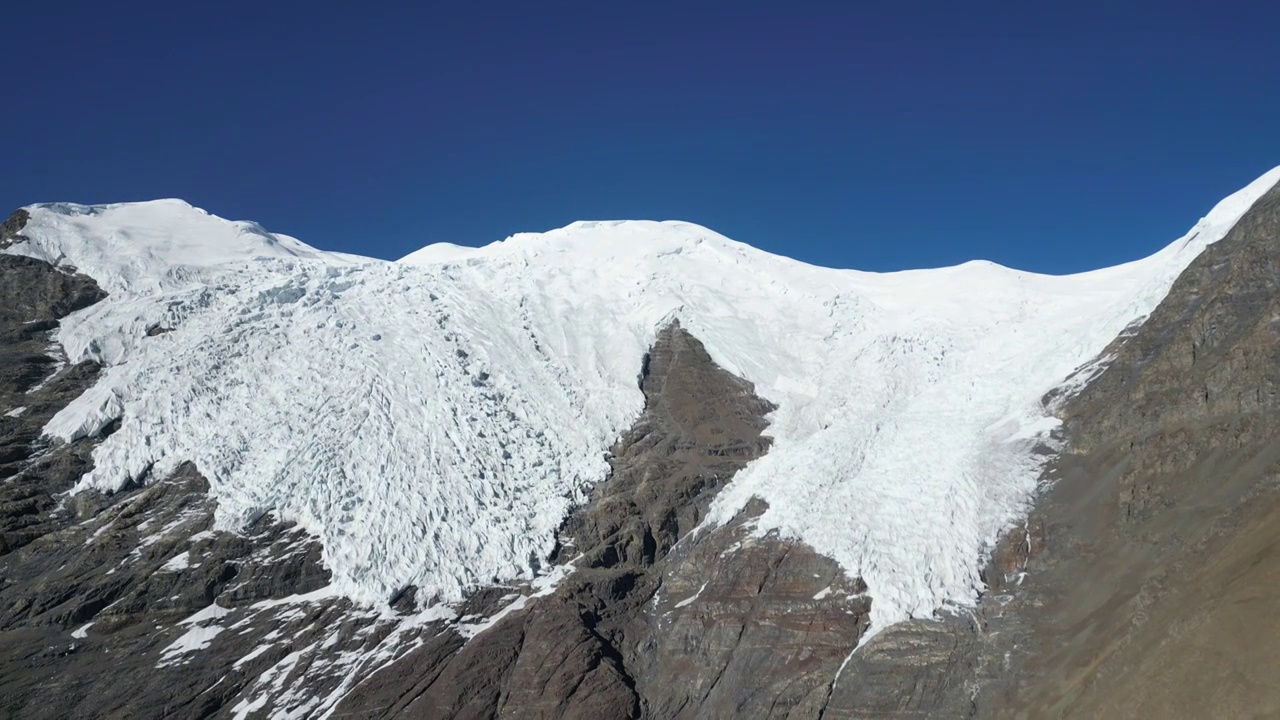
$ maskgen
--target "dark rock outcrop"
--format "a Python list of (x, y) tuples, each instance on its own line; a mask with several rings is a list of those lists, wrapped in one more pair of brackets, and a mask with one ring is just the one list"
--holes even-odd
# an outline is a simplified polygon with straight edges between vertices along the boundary
[(57, 504), (54, 496), (69, 489), (89, 467), (83, 447), (63, 448), (46, 456), (21, 477), (16, 477), (44, 447), (40, 434), (45, 422), (96, 381), (98, 366), (88, 362), (65, 368), (65, 359), (49, 337), (61, 318), (106, 297), (93, 281), (85, 276), (66, 273), (43, 262), (23, 257), (0, 255), (0, 482), (0, 507), (0, 555), (23, 545), (42, 534), (48, 511)]
[(768, 450), (768, 440), (761, 435), (771, 406), (755, 396), (750, 385), (714, 366), (699, 342), (675, 324), (662, 331), (645, 363), (641, 386), (647, 401), (645, 412), (613, 451), (611, 478), (596, 489), (591, 501), (566, 521), (556, 561), (572, 563), (575, 569), (549, 596), (535, 598), (464, 645), (439, 643), (424, 645), (359, 685), (338, 708), (338, 717), (375, 717), (406, 713), (412, 716), (641, 717), (650, 700), (639, 663), (652, 618), (667, 607), (658, 602), (675, 546), (699, 524), (714, 493), (748, 462)]
[[(22, 548), (0, 558), (0, 646), (7, 649), (0, 657), (0, 697), (20, 717), (124, 716), (143, 717), (197, 717), (214, 706), (211, 699), (197, 700), (228, 672), (232, 662), (253, 650), (258, 638), (249, 634), (220, 654), (168, 654), (165, 650), (196, 626), (187, 619), (216, 606), (214, 616), (264, 600), (316, 589), (328, 583), (328, 575), (319, 564), (319, 546), (296, 529), (266, 518), (242, 534), (211, 531), (213, 504), (207, 497), (208, 484), (189, 464), (167, 479), (109, 497), (81, 492), (64, 512), (54, 512), (57, 526)], [(234, 682), (213, 695), (235, 692)]]
[[(84, 275), (55, 270), (41, 260), (4, 254), (0, 270), (0, 322), (18, 321), (38, 325), (47, 332), (51, 327), (51, 322), (97, 302), (107, 296), (93, 280)], [(12, 331), (18, 328), (5, 328)]]
[(27, 238), (20, 234), (29, 220), (29, 213), (23, 209), (17, 209), (0, 226), (0, 249), (6, 248), (18, 242), (25, 242)]

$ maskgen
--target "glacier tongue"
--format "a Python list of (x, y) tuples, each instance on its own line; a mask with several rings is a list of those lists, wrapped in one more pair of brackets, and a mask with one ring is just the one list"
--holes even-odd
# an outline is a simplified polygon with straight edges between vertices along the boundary
[[(776, 403), (771, 454), (742, 471), (714, 502), (711, 522), (725, 521), (756, 495), (770, 503), (758, 529), (800, 538), (868, 582), (876, 627), (977, 598), (981, 557), (1001, 529), (1020, 517), (1040, 471), (1030, 447), (1053, 423), (1039, 399), (1156, 306), (1180, 272), (1280, 178), (1279, 168), (1219, 204), (1189, 235), (1147, 259), (1090, 273), (1053, 278), (977, 262), (950, 268), (882, 274), (820, 268), (764, 253), (687, 222), (581, 222), (548, 233), (519, 235), (485, 247), (430, 246), (396, 263), (328, 254), (246, 223), (230, 223), (175, 201), (109, 206), (34, 206), (18, 252), (76, 266), (101, 281), (111, 297), (64, 320), (58, 336), (72, 360), (95, 358), (109, 365), (98, 385), (49, 422), (46, 432), (66, 439), (93, 433), (118, 417), (122, 427), (103, 441), (81, 486), (111, 490), (193, 460), (211, 482), (223, 527), (234, 528), (270, 508), (321, 536), (338, 591), (363, 601), (380, 602), (408, 583), (449, 601), (480, 584), (531, 576), (546, 559), (563, 516), (608, 471), (604, 453), (643, 409), (637, 379), (643, 354), (662, 324), (678, 317), (722, 366), (756, 383), (758, 393)], [(150, 338), (146, 330), (161, 325), (174, 331)]]

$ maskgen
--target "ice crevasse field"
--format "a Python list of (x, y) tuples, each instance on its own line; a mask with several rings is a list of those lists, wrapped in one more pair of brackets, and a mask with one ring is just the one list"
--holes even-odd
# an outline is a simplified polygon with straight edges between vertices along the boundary
[(32, 205), (25, 238), (6, 250), (74, 267), (96, 279), (110, 297), (65, 319), (55, 337), (72, 363), (90, 358), (106, 365), (97, 384), (51, 420), (45, 432), (66, 441), (93, 434), (118, 418), (122, 425), (93, 451), (95, 468), (78, 487), (107, 490), (163, 477), (183, 461), (193, 461), (210, 482), (221, 528), (235, 529), (268, 511), (298, 522), (321, 539), (337, 593), (380, 604), (409, 583), (447, 603), (480, 585), (531, 577), (546, 561), (563, 518), (608, 471), (607, 451), (644, 409), (638, 379), (643, 356), (662, 327), (674, 319), (703, 342), (716, 363), (748, 380), (778, 408), (770, 417), (771, 452), (739, 473), (715, 500), (707, 523), (726, 522), (755, 495), (769, 503), (755, 530), (799, 538), (867, 582), (875, 627), (975, 601), (982, 588), (978, 568), (1001, 530), (1020, 518), (1036, 486), (1042, 458), (1031, 450), (1057, 424), (1040, 399), (1093, 362), (1115, 337), (1155, 309), (1179, 273), (1280, 179), (1279, 167), (1217, 205), (1185, 236), (1144, 260), (1077, 275), (1047, 277), (979, 261), (947, 268), (881, 274), (818, 267), (763, 252), (699, 226), (680, 222), (582, 222), (541, 234), (520, 234), (478, 249), (436, 243), (395, 262), (323, 252), (250, 223), (226, 221), (176, 200), (102, 206)]

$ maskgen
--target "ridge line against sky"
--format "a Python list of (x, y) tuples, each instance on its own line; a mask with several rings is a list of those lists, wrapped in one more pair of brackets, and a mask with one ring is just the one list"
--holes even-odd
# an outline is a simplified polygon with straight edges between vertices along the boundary
[(6, 64), (16, 82), (12, 109), (0, 118), (0, 134), (9, 140), (0, 198), (9, 208), (45, 201), (101, 203), (179, 196), (222, 217), (246, 218), (324, 249), (395, 259), (433, 241), (479, 246), (519, 232), (539, 232), (586, 218), (682, 218), (771, 252), (826, 266), (890, 271), (986, 259), (1014, 268), (1061, 274), (1143, 258), (1179, 236), (1216, 202), (1280, 162), (1280, 69), (1273, 61), (1273, 27), (1280, 23), (1280, 8), (1261, 3), (1087, 2), (1049, 9), (1002, 2), (967, 8), (928, 0), (908, 10), (804, 3), (790, 9), (709, 2), (691, 8), (661, 1), (638, 9), (569, 2), (550, 7), (378, 4), (358, 11), (313, 7), (306, 14), (235, 0), (210, 9), (141, 1), (104, 6), (79, 0), (54, 6), (25, 4), (6, 13)]

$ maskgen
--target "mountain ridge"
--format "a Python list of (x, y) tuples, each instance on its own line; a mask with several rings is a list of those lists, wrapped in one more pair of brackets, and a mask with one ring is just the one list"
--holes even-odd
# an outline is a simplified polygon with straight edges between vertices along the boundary
[[(429, 268), (280, 256), (176, 270), (105, 296), (89, 276), (39, 260), (0, 254), (5, 291), (20, 314), (1, 318), (4, 485), (0, 486), (0, 633), (6, 638), (0, 686), (7, 707), (41, 717), (71, 714), (210, 716), (730, 716), (1018, 716), (1035, 707), (1163, 707), (1158, 677), (1180, 672), (1179, 708), (1232, 700), (1160, 649), (1189, 603), (1253, 595), (1269, 575), (1179, 576), (1201, 556), (1238, 568), (1271, 535), (1248, 508), (1266, 509), (1273, 337), (1277, 190), (1257, 187), (1259, 198), (1238, 197), (1153, 258), (1081, 278), (1018, 278), (948, 312), (964, 282), (924, 294), (887, 282), (775, 282), (749, 262), (726, 276), (692, 250), (616, 270), (546, 261), (561, 253), (518, 254)], [(603, 445), (607, 468), (562, 486), (567, 456), (539, 477), (558, 447), (589, 455)], [(486, 579), (514, 557), (502, 543), (544, 526), (551, 548)], [(61, 248), (39, 233), (39, 216), (5, 223), (6, 239)], [(989, 545), (955, 542), (952, 556), (933, 549), (985, 524), (1001, 537)], [(1106, 678), (1077, 670), (1106, 651)], [(815, 316), (766, 315), (771, 303)], [(1249, 530), (1225, 546), (1218, 539), (1238, 526)], [(831, 541), (865, 546), (853, 559)], [(463, 600), (441, 603), (454, 581)], [(703, 285), (729, 301), (709, 304)]]
[[(1031, 497), (1040, 467), (1031, 449), (1053, 425), (1039, 400), (1159, 302), (1172, 279), (1280, 177), (1278, 168), (1217, 205), (1186, 237), (1143, 261), (1074, 276), (1039, 276), (980, 265), (882, 275), (820, 268), (772, 256), (688, 223), (579, 223), (544, 234), (523, 234), (477, 250), (465, 264), (353, 263), (308, 247), (268, 243), (246, 223), (229, 223), (179, 202), (111, 206), (49, 218), (35, 206), (23, 231), (30, 239), (7, 250), (66, 259), (91, 276), (105, 276), (108, 300), (63, 321), (58, 337), (71, 359), (106, 363), (103, 380), (51, 421), (45, 431), (69, 441), (122, 419), (122, 428), (95, 451), (96, 468), (79, 486), (110, 491), (193, 459), (208, 476), (227, 530), (272, 509), (321, 536), (339, 593), (381, 603), (408, 583), (453, 602), (485, 582), (530, 577), (549, 555), (560, 520), (608, 470), (598, 458), (641, 411), (636, 365), (666, 319), (679, 318), (723, 368), (748, 379), (779, 409), (770, 420), (776, 448), (718, 497), (709, 522), (727, 522), (755, 496), (769, 501), (760, 527), (804, 540), (866, 581), (877, 599), (875, 628), (979, 597), (981, 557)], [(441, 544), (398, 559), (409, 536), (445, 531)], [(171, 259), (194, 244), (219, 245), (182, 266)], [(353, 392), (369, 397), (347, 409), (328, 401)], [(129, 224), (157, 207), (161, 211), (153, 229)], [(920, 457), (913, 433), (933, 438), (931, 453)], [(408, 427), (441, 428), (418, 440), (405, 435)], [(176, 231), (195, 239), (175, 248), (164, 243)], [(1035, 357), (1009, 356), (1012, 347), (1036, 349)], [(157, 326), (175, 329), (158, 339), (146, 334)], [(422, 460), (434, 482), (421, 487)], [(279, 448), (314, 448), (296, 457)], [(366, 428), (355, 442), (346, 427)]]
[[(51, 211), (61, 215), (96, 215), (105, 211), (144, 209), (151, 207), (175, 207), (229, 226), (242, 228), (269, 239), (279, 238), (310, 252), (368, 262), (406, 262), (425, 252), (435, 249), (459, 253), (459, 260), (478, 252), (509, 248), (514, 244), (542, 241), (550, 245), (557, 237), (570, 236), (578, 232), (614, 228), (631, 228), (639, 234), (678, 230), (686, 231), (686, 238), (693, 240), (704, 239), (750, 250), (809, 267), (879, 276), (959, 269), (971, 265), (992, 266), (1017, 273), (1045, 277), (1068, 277), (1126, 265), (1130, 262), (1063, 275), (1028, 271), (983, 258), (976, 258), (952, 265), (878, 272), (818, 265), (764, 250), (730, 238), (704, 225), (684, 220), (613, 219), (577, 220), (551, 230), (517, 232), (503, 239), (476, 246), (454, 244), (446, 241), (430, 243), (397, 259), (388, 259), (322, 250), (291, 236), (269, 231), (255, 221), (224, 219), (181, 198), (158, 198), (152, 200), (89, 204), (57, 201), (29, 204), (18, 210), (29, 213), (34, 210)], [(1199, 222), (1203, 222), (1218, 214), (1229, 217), (1238, 217), (1244, 208), (1224, 206), (1242, 203), (1246, 206), (1280, 180), (1280, 167), (1276, 167), (1217, 203)], [(431, 262), (447, 262), (454, 259), (447, 253)], [(1179, 240), (1191, 241), (1194, 231)]]

